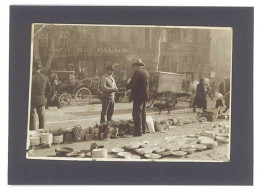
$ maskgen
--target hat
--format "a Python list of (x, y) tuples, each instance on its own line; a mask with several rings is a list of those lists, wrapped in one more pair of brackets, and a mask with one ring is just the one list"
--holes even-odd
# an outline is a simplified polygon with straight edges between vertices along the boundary
[(141, 59), (137, 59), (132, 65), (132, 66), (137, 65), (141, 66), (145, 66), (145, 64), (143, 63)]
[(33, 61), (33, 68), (36, 69), (42, 69), (42, 66), (39, 61)]
[(224, 96), (220, 93), (218, 93), (216, 94), (218, 98), (220, 98)]
[(109, 64), (106, 66), (106, 70), (116, 71), (115, 70), (115, 66), (113, 64)]

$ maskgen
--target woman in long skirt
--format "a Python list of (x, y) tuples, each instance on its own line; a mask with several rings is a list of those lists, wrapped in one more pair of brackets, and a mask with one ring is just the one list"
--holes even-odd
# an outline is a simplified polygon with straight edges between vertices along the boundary
[(193, 106), (193, 111), (196, 112), (196, 108), (202, 108), (204, 112), (205, 111), (207, 107), (206, 94), (205, 90), (204, 81), (203, 79), (200, 79), (200, 82), (197, 86), (196, 94)]

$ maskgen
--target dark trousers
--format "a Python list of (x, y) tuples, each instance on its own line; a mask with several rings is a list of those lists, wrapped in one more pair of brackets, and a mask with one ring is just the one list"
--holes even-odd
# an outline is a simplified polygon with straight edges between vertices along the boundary
[(42, 106), (31, 106), (30, 117), (30, 130), (38, 130), (37, 126), (36, 125), (37, 119), (39, 119), (39, 129), (44, 129), (45, 123), (45, 107), (44, 105)]
[(135, 133), (138, 134), (145, 134), (146, 120), (146, 102), (144, 101), (138, 100), (134, 100), (133, 103), (133, 110), (132, 114), (135, 126)]
[(112, 120), (112, 116), (114, 111), (114, 99), (103, 97), (102, 98), (102, 105), (101, 118), (100, 123), (104, 123), (105, 121), (105, 117), (107, 114), (107, 121), (111, 121)]

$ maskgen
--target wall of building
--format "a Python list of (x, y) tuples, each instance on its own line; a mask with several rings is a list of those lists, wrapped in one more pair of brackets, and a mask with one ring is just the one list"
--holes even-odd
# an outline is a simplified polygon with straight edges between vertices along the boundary
[[(57, 29), (57, 35), (55, 47), (55, 54), (52, 62), (52, 69), (65, 70), (72, 70), (83, 73), (88, 76), (99, 75), (104, 74), (106, 64), (114, 63), (117, 68), (116, 77), (123, 79), (129, 78), (132, 74), (131, 64), (135, 58), (142, 58), (149, 72), (156, 70), (179, 73), (183, 74), (184, 78), (192, 80), (197, 80), (201, 77), (209, 75), (211, 71), (210, 50), (210, 30), (185, 28), (165, 28), (165, 29), (153, 27), (126, 27), (104, 26), (73, 26), (75, 27)], [(35, 44), (40, 48), (34, 51), (40, 51), (42, 61), (44, 62), (48, 59), (49, 40), (48, 31), (42, 31)]]
[(222, 30), (216, 29), (212, 30), (211, 38), (212, 38), (211, 60), (212, 66), (214, 70), (215, 74), (214, 79), (216, 85), (219, 85), (224, 78), (230, 78), (231, 73), (232, 49), (232, 31), (230, 27), (230, 29)]

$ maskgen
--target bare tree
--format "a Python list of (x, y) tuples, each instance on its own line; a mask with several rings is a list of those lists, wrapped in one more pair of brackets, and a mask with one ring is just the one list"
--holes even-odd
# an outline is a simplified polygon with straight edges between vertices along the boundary
[[(35, 25), (34, 32), (34, 59), (39, 59), (41, 62), (43, 67), (43, 71), (47, 72), (51, 67), (53, 59), (55, 55), (57, 47), (58, 48), (59, 48), (58, 41), (61, 39), (65, 40), (64, 41), (62, 47), (67, 55), (67, 56), (73, 52), (73, 50), (75, 51), (78, 46), (79, 38), (78, 40), (79, 34), (79, 30), (77, 30), (77, 26), (57, 25)], [(43, 45), (39, 42), (41, 38), (42, 39), (47, 42)], [(47, 56), (46, 60), (42, 57)]]
[(161, 46), (162, 32), (162, 28), (158, 28), (160, 27), (154, 29), (155, 35), (155, 41), (153, 49), (154, 49), (154, 60), (153, 58), (155, 65), (156, 63), (156, 69), (158, 72), (159, 68), (160, 58)]

